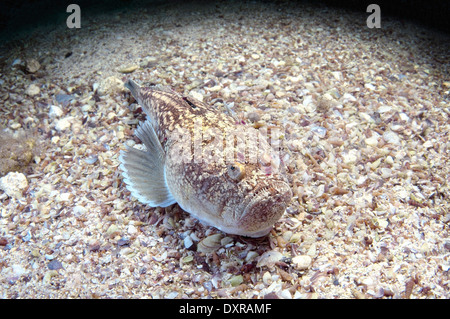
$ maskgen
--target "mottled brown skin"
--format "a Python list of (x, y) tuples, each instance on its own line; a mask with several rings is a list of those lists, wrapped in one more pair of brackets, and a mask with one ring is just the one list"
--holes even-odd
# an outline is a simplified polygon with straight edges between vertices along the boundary
[(133, 94), (148, 116), (165, 152), (165, 177), (168, 188), (179, 205), (185, 210), (208, 224), (229, 233), (253, 237), (259, 237), (267, 234), (283, 214), (292, 197), (292, 193), (282, 173), (277, 155), (262, 135), (252, 127), (236, 123), (234, 119), (223, 112), (191, 97), (186, 97), (168, 90), (161, 91), (148, 88), (144, 89), (137, 86)]

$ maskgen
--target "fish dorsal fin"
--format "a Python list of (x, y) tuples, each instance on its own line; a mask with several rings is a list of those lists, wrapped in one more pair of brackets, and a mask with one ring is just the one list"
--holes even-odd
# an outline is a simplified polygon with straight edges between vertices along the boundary
[(150, 121), (147, 120), (136, 129), (136, 136), (143, 142), (147, 149), (145, 152), (128, 146), (126, 151), (122, 151), (119, 159), (121, 163), (120, 167), (128, 190), (141, 202), (149, 205), (153, 207), (166, 207), (176, 202), (167, 186), (165, 175), (165, 153), (153, 128)]

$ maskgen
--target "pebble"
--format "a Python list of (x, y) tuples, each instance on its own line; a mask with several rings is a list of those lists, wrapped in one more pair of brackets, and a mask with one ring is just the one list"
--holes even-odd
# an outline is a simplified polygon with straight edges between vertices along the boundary
[(18, 264), (14, 264), (13, 266), (12, 264), (12, 268), (14, 276), (21, 277), (22, 275), (26, 273), (26, 269), (22, 267), (22, 266)]
[(363, 86), (366, 88), (370, 90), (371, 91), (375, 90), (376, 88), (373, 84), (369, 83), (367, 83)]
[(312, 263), (312, 259), (310, 256), (306, 255), (300, 255), (298, 256), (294, 256), (296, 257), (292, 258), (292, 263), (294, 263), (296, 268), (300, 270), (304, 270), (309, 268), (310, 267)]
[(186, 236), (183, 241), (184, 243), (184, 247), (187, 249), (189, 249), (193, 246), (193, 242), (190, 236)]
[(343, 96), (343, 101), (345, 102), (349, 101), (350, 102), (355, 102), (356, 100), (356, 98), (352, 95), (348, 93), (345, 93)]
[(65, 192), (67, 193), (61, 193), (58, 197), (58, 201), (69, 201), (72, 195), (70, 192)]
[(28, 96), (34, 96), (40, 93), (40, 89), (39, 86), (35, 85), (36, 84), (33, 84), (29, 85), (25, 92)]
[(128, 74), (126, 73), (131, 73), (138, 69), (140, 67), (137, 65), (132, 65), (127, 67), (121, 68), (119, 69), (118, 72)]
[(72, 117), (67, 117), (62, 119), (61, 119), (57, 121), (55, 125), (55, 129), (58, 131), (63, 131), (70, 128), (71, 124), (71, 121)]
[(391, 177), (392, 175), (392, 170), (388, 168), (381, 168), (380, 170), (382, 178), (385, 179), (387, 179)]
[(85, 214), (87, 210), (85, 207), (78, 205), (73, 208), (73, 212), (74, 216), (79, 217)]
[(120, 92), (125, 90), (124, 86), (122, 81), (116, 77), (112, 76), (111, 76), (104, 79), (98, 84), (97, 93), (100, 95), (115, 94), (120, 93)]
[(41, 66), (39, 62), (37, 60), (33, 59), (29, 59), (27, 60), (26, 61), (26, 71), (30, 73), (34, 73), (38, 71), (39, 70)]
[(140, 67), (145, 68), (151, 67), (157, 64), (158, 60), (156, 57), (147, 56), (139, 63)]
[(283, 256), (280, 252), (276, 251), (269, 251), (267, 252), (266, 252), (259, 258), (257, 263), (257, 267), (261, 267), (266, 266), (270, 268), (274, 266), (276, 263), (276, 262), (280, 261)]
[(107, 229), (106, 233), (106, 236), (112, 238), (119, 234), (120, 232), (119, 228), (114, 224), (113, 224)]
[(19, 199), (22, 197), (22, 193), (28, 186), (28, 182), (25, 175), (21, 173), (15, 172), (10, 172), (5, 176), (0, 179), (0, 189), (4, 191), (8, 196), (13, 197)]
[(342, 80), (342, 73), (338, 71), (335, 71), (331, 72), (331, 73), (335, 79), (335, 80), (339, 81)]
[(98, 156), (94, 155), (95, 156), (91, 156), (85, 159), (84, 158), (85, 163), (89, 164), (90, 165), (95, 164), (98, 160)]
[(345, 164), (350, 164), (355, 163), (358, 159), (359, 156), (357, 155), (359, 154), (357, 150), (352, 149), (352, 150), (349, 151), (345, 153), (343, 153), (343, 160)]
[(46, 284), (50, 284), (51, 280), (51, 278), (58, 275), (58, 272), (55, 270), (50, 270), (46, 272), (43, 278), (43, 283)]
[(203, 101), (203, 95), (200, 93), (196, 91), (191, 91), (190, 94), (191, 96), (200, 101)]
[(20, 125), (22, 124), (15, 122), (9, 125), (11, 129), (17, 130), (18, 129), (22, 126)]
[(128, 232), (128, 234), (132, 235), (137, 233), (137, 228), (133, 225), (129, 225), (127, 230)]
[(378, 138), (374, 135), (369, 138), (365, 139), (365, 143), (370, 146), (377, 146), (378, 144)]
[(400, 137), (395, 133), (391, 131), (385, 131), (383, 135), (383, 139), (384, 139), (386, 143), (394, 144), (395, 145), (399, 145), (400, 143)]
[(310, 130), (314, 133), (321, 138), (324, 138), (326, 136), (327, 130), (326, 128), (319, 126), (312, 126)]
[(20, 58), (16, 58), (18, 59), (15, 59), (11, 65), (12, 66), (14, 66), (22, 64), (22, 60)]
[(54, 105), (50, 105), (49, 116), (50, 118), (54, 118), (59, 117), (63, 114), (63, 110), (58, 106)]
[(251, 112), (247, 114), (247, 118), (253, 123), (258, 122), (260, 119), (260, 115), (256, 112)]
[(74, 96), (66, 94), (57, 94), (55, 97), (56, 101), (62, 105), (65, 106), (69, 105), (70, 101), (74, 99)]
[(90, 104), (86, 104), (81, 107), (82, 112), (90, 112), (92, 110), (92, 106)]
[(378, 113), (383, 113), (390, 112), (392, 109), (392, 107), (387, 105), (382, 105), (378, 108), (377, 112), (378, 110)]
[(206, 254), (211, 253), (220, 248), (221, 246), (221, 240), (223, 236), (220, 234), (214, 234), (205, 238), (199, 242), (197, 247), (197, 251), (202, 252)]
[(55, 259), (54, 259), (50, 261), (47, 266), (49, 270), (58, 270), (63, 268), (62, 263), (59, 261)]

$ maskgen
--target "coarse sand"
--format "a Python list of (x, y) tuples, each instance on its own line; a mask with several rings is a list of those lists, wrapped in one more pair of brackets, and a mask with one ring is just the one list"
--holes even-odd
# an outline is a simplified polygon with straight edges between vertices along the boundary
[[(0, 124), (5, 134), (27, 134), (36, 138), (32, 164), (23, 168), (28, 186), (15, 193), (0, 192), (0, 298), (414, 298), (450, 298), (449, 180), (450, 122), (449, 36), (411, 23), (383, 17), (381, 29), (366, 27), (367, 14), (300, 4), (229, 1), (200, 6), (164, 4), (83, 18), (81, 29), (69, 29), (64, 25), (51, 29), (36, 30), (20, 40), (4, 44), (1, 61), (0, 98)], [(202, 224), (175, 205), (165, 208), (149, 208), (132, 197), (122, 181), (118, 158), (120, 149), (139, 142), (132, 133), (144, 116), (122, 83), (128, 78), (145, 85), (162, 84), (227, 110), (259, 129), (278, 128), (282, 133), (273, 145), (280, 148), (294, 196), (289, 208), (267, 238), (253, 239), (228, 235)]]

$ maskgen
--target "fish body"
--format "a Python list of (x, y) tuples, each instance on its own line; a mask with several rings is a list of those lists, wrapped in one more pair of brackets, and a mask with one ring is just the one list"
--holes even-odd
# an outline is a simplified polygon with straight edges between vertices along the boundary
[(145, 111), (147, 118), (136, 130), (136, 134), (146, 147), (145, 151), (130, 147), (120, 155), (122, 173), (128, 189), (140, 201), (153, 207), (165, 207), (177, 203), (184, 210), (202, 221), (227, 233), (253, 237), (260, 237), (266, 235), (283, 214), (292, 197), (292, 193), (285, 177), (282, 173), (282, 166), (276, 153), (262, 134), (251, 126), (243, 125), (227, 114), (194, 98), (184, 96), (174, 91), (140, 87), (133, 80), (128, 80), (125, 85)]

